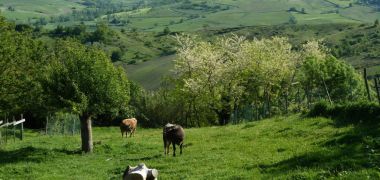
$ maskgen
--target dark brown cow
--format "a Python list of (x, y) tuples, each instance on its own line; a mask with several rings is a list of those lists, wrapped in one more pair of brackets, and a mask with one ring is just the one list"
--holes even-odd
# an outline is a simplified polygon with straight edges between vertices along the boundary
[(185, 134), (185, 133), (182, 127), (179, 125), (172, 124), (168, 123), (163, 129), (163, 133), (164, 149), (164, 153), (165, 155), (169, 154), (169, 150), (170, 144), (173, 144), (173, 156), (175, 156), (175, 152), (176, 148), (175, 145), (179, 145), (180, 147), (180, 154), (182, 154), (183, 142), (184, 142)]
[(125, 119), (121, 122), (120, 127), (121, 133), (123, 138), (124, 133), (125, 131), (126, 137), (128, 136), (128, 132), (130, 132), (130, 137), (131, 137), (133, 133), (133, 136), (136, 130), (137, 124), (137, 120), (134, 118), (130, 118), (132, 119)]

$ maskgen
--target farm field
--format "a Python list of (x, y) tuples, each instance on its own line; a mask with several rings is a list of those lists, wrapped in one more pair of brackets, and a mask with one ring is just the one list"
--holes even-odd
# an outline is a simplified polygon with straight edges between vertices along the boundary
[(149, 167), (159, 169), (159, 179), (302, 179), (380, 179), (379, 136), (380, 129), (378, 124), (374, 126), (336, 124), (333, 120), (324, 118), (303, 118), (297, 114), (287, 117), (279, 117), (256, 122), (243, 123), (239, 125), (229, 125), (222, 127), (210, 127), (185, 129), (186, 135), (184, 153), (175, 157), (163, 155), (162, 129), (146, 129), (138, 128), (134, 138), (122, 139), (118, 127), (98, 127), (94, 128), (95, 149), (93, 154), (80, 154), (80, 141), (80, 136), (57, 136), (49, 137), (33, 131), (27, 131), (25, 141), (12, 142), (1, 146), (0, 153), (0, 179), (119, 179), (127, 165), (136, 165), (142, 162)]
[[(74, 10), (80, 10), (86, 7), (76, 2), (80, 1), (72, 0), (32, 0), (34, 1), (28, 0), (11, 0), (13, 1), (5, 0), (0, 0), (0, 9), (2, 14), (9, 19), (20, 22), (27, 23), (29, 19), (36, 19), (42, 17), (47, 18), (51, 16), (56, 16), (70, 13)], [(13, 10), (8, 10), (9, 6), (15, 9)]]
[[(4, 0), (0, 0), (0, 10), (6, 17), (17, 22), (26, 23), (38, 22), (41, 17), (46, 18), (47, 22), (44, 26), (48, 28), (53, 28), (59, 24), (71, 25), (80, 23), (93, 24), (106, 21), (114, 28), (118, 29), (121, 27), (131, 30), (136, 29), (140, 31), (151, 31), (158, 32), (167, 27), (174, 31), (196, 31), (206, 29), (215, 29), (248, 26), (289, 24), (291, 18), (295, 18), (295, 22), (299, 24), (349, 23), (368, 23), (372, 22), (380, 17), (380, 13), (371, 7), (358, 4), (356, 0), (299, 0), (295, 1), (287, 0), (225, 0), (203, 1), (194, 0), (188, 1), (178, 1), (171, 3), (160, 1), (149, 0), (142, 3), (136, 0), (126, 1), (115, 0), (103, 2), (97, 1), (97, 5), (81, 0), (36, 0), (34, 1), (18, 0), (10, 2)], [(106, 11), (91, 18), (83, 17), (79, 18), (74, 16), (72, 11), (81, 12), (79, 11), (88, 12), (94, 9), (94, 5)], [(59, 16), (66, 17), (64, 21), (51, 21), (50, 17), (58, 18)], [(120, 8), (115, 11), (115, 7)]]

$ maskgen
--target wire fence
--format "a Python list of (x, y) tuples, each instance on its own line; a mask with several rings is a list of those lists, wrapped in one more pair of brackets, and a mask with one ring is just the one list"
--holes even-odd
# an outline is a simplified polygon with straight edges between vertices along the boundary
[(76, 115), (68, 113), (57, 113), (53, 115), (51, 115), (46, 117), (45, 130), (45, 134), (48, 135), (73, 135), (80, 134), (80, 121), (78, 115)]

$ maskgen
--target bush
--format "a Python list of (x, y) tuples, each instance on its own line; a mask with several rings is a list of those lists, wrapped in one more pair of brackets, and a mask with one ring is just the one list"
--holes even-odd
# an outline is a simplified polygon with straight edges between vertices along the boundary
[(331, 118), (336, 120), (341, 123), (375, 123), (380, 122), (380, 107), (378, 104), (370, 102), (360, 102), (348, 103), (336, 105), (329, 105), (327, 102), (323, 101), (314, 105), (314, 107), (309, 111), (308, 116), (313, 117), (321, 116)]
[(326, 101), (321, 101), (317, 103), (316, 103), (312, 109), (308, 112), (308, 116), (312, 117), (316, 117), (321, 116), (327, 117), (328, 113), (331, 108), (330, 104)]

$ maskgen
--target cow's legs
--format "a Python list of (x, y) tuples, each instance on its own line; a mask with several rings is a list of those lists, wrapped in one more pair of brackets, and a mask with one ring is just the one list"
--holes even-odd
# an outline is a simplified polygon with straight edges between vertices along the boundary
[(180, 154), (182, 154), (183, 144), (182, 142), (180, 145)]
[(173, 156), (176, 156), (175, 153), (176, 150), (175, 143), (173, 143)]
[(166, 155), (166, 144), (164, 140), (164, 155)]
[(169, 142), (171, 141), (167, 142), (166, 147), (166, 154), (167, 154), (171, 153), (169, 152), (170, 150), (170, 146), (171, 142)]

